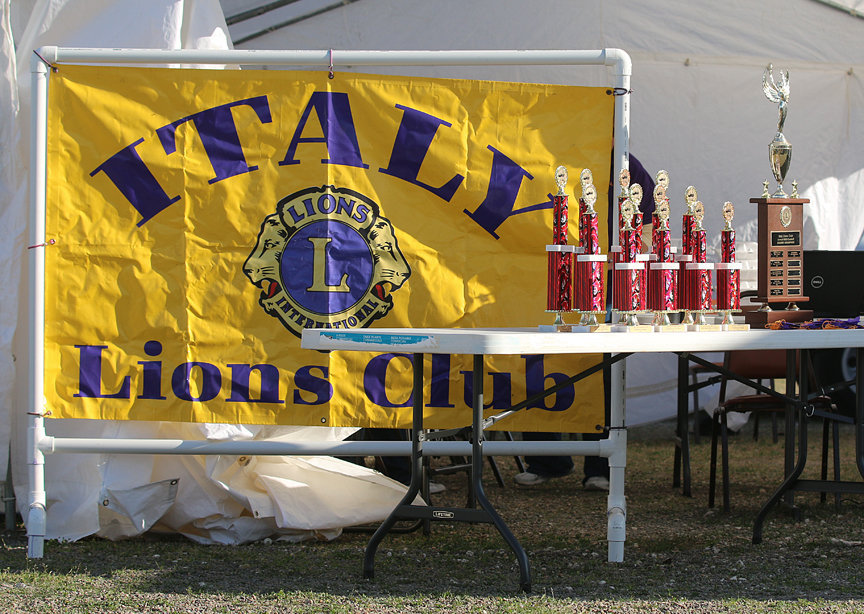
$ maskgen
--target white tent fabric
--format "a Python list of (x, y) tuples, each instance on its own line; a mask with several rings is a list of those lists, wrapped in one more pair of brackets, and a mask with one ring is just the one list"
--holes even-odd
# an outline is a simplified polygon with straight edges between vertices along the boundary
[[(150, 529), (177, 531), (201, 543), (237, 544), (276, 534), (283, 539), (333, 539), (343, 527), (382, 520), (404, 496), (405, 486), (364, 467), (333, 458), (259, 458), (235, 457), (66, 454), (46, 456), (47, 538), (74, 540), (94, 533), (113, 540), (133, 536)], [(27, 180), (30, 55), (41, 45), (148, 48), (227, 48), (229, 44), (222, 9), (216, 0), (44, 0), (13, 6), (3, 0), (2, 29), (3, 77), (0, 81), (0, 131), (3, 158), (0, 173), (0, 225), (2, 229), (0, 279), (4, 291), (0, 296), (0, 450), (8, 449), (11, 424), (14, 479), (19, 513), (27, 520), (28, 488), (26, 477), (24, 396), (25, 367), (15, 371), (16, 357), (26, 357), (26, 291), (21, 282), (26, 268)], [(262, 439), (290, 441), (339, 441), (356, 430), (313, 427), (274, 427), (78, 420), (46, 421), (47, 434), (60, 437), (163, 438), (222, 440)], [(13, 46), (13, 23), (23, 27), (17, 46)], [(6, 453), (0, 454), (0, 477), (6, 473)]]
[[(755, 207), (748, 199), (762, 195), (762, 181), (769, 179), (772, 193), (775, 187), (766, 153), (777, 126), (778, 110), (761, 92), (761, 77), (767, 64), (790, 72), (791, 98), (784, 133), (793, 146), (793, 159), (785, 187), (788, 194), (795, 179), (801, 196), (812, 200), (805, 208), (805, 249), (852, 250), (864, 242), (864, 25), (861, 1), (778, 0), (717, 2), (684, 0), (645, 3), (637, 0), (539, 0), (532, 2), (438, 0), (361, 0), (246, 41), (237, 47), (255, 49), (338, 49), (579, 49), (619, 47), (633, 57), (630, 149), (650, 171), (668, 170), (673, 217), (683, 209), (685, 187), (695, 185), (706, 208), (705, 226), (711, 236), (722, 228), (721, 207), (725, 200), (734, 203), (740, 260), (750, 256), (743, 275), (744, 289), (755, 288)], [(675, 413), (675, 358), (635, 357), (628, 359), (628, 423), (634, 424), (667, 418)], [(603, 69), (541, 67), (365, 68), (361, 71), (586, 85), (607, 85)], [(236, 4), (240, 0), (223, 0), (223, 4)]]

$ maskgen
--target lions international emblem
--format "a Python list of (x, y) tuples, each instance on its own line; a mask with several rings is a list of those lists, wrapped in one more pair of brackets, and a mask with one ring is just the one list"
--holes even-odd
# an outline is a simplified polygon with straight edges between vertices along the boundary
[(261, 289), (259, 303), (268, 314), (276, 318), (295, 335), (300, 336), (302, 328), (348, 328), (365, 327), (391, 310), (393, 305), (391, 293), (401, 287), (412, 273), (399, 248), (391, 222), (381, 216), (378, 204), (356, 191), (329, 186), (301, 190), (278, 201), (275, 212), (263, 220), (255, 247), (244, 263), (243, 271), (253, 284)]

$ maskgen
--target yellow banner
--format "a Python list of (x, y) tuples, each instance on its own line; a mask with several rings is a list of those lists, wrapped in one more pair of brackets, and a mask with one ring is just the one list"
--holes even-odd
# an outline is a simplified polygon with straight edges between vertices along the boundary
[[(331, 81), (324, 72), (171, 69), (64, 66), (50, 77), (49, 101), (47, 238), (56, 241), (46, 249), (46, 401), (52, 417), (307, 425), (404, 427), (410, 424), (410, 363), (406, 355), (301, 350), (303, 327), (514, 327), (552, 323), (545, 310), (546, 244), (551, 242), (551, 214), (555, 167), (563, 163), (574, 179), (585, 166), (594, 172), (599, 202), (606, 202), (612, 141), (613, 100), (602, 88), (592, 88), (338, 73)], [(596, 363), (599, 357), (518, 356), (486, 359), (484, 384), (490, 412), (503, 409)], [(563, 390), (500, 424), (505, 429), (593, 432), (602, 419), (602, 378), (598, 375)], [(426, 362), (428, 427), (440, 428), (470, 424), (471, 357), (429, 356)], [(605, 207), (598, 207), (605, 237)]]

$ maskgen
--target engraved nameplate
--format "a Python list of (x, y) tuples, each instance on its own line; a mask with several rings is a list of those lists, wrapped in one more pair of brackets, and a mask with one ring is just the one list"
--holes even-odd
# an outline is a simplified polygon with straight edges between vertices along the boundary
[(775, 231), (771, 233), (771, 246), (797, 246), (801, 245), (801, 235), (800, 231)]

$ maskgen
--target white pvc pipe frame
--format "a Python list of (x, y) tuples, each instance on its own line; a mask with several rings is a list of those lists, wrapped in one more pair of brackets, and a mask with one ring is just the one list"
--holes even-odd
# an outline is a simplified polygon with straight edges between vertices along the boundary
[[(67, 63), (197, 65), (374, 66), (587, 65), (613, 66), (613, 86), (619, 95), (615, 95), (614, 174), (629, 166), (629, 135), (631, 58), (621, 49), (583, 50), (482, 50), (353, 51), (164, 50), (78, 48), (41, 47), (31, 60), (32, 98), (30, 246), (45, 243), (48, 78), (51, 65)], [(44, 465), (44, 453), (68, 453), (279, 455), (410, 455), (411, 442), (362, 442), (298, 443), (263, 441), (208, 442), (199, 440), (54, 438), (46, 434), (44, 423), (44, 250), (36, 247), (28, 250), (29, 345), (27, 462), (30, 491), (27, 524), (29, 558), (41, 558), (44, 553), (44, 538), (47, 519)], [(612, 366), (610, 438), (594, 442), (484, 442), (485, 455), (580, 455), (603, 456), (610, 458), (610, 493), (608, 499), (608, 561), (623, 562), (626, 513), (624, 490), (624, 470), (626, 462), (626, 431), (624, 427), (624, 360)], [(425, 441), (422, 454), (429, 456), (470, 456), (470, 442)], [(621, 186), (614, 182), (617, 197)], [(613, 228), (617, 227), (617, 216), (613, 216)]]

